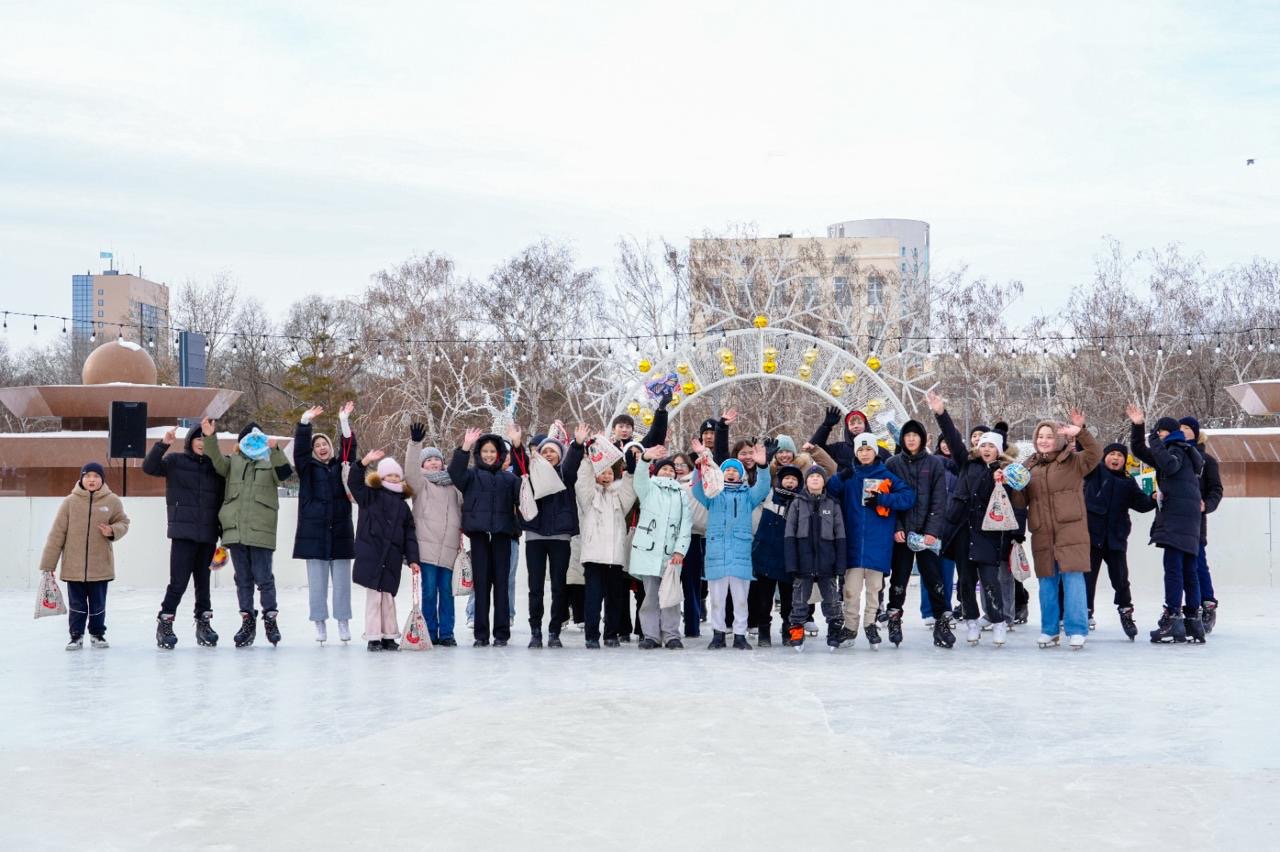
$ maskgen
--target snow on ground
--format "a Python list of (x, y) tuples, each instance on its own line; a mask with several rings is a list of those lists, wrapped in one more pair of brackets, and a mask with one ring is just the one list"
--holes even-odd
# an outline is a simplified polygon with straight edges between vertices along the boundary
[[(707, 652), (704, 639), (684, 651), (584, 650), (581, 634), (566, 634), (569, 648), (527, 651), (527, 627), (519, 627), (509, 648), (441, 649), (423, 654), (368, 654), (360, 642), (319, 647), (312, 641), (304, 590), (282, 591), (282, 646), (232, 647), (234, 592), (215, 590), (216, 625), (226, 643), (213, 650), (195, 647), (184, 601), (176, 652), (153, 647), (157, 592), (113, 590), (108, 605), (110, 649), (66, 652), (64, 619), (32, 620), (30, 594), (1, 593), (5, 632), (0, 648), (0, 849), (578, 849), (947, 848), (1026, 849), (1273, 848), (1280, 795), (1280, 743), (1274, 726), (1280, 699), (1275, 622), (1280, 590), (1218, 590), (1224, 603), (1219, 627), (1204, 647), (1160, 647), (1127, 641), (1107, 606), (1084, 652), (1036, 649), (1032, 624), (1011, 635), (1009, 646), (937, 650), (916, 616), (909, 620), (902, 649), (826, 651), (822, 648)], [(1140, 600), (1142, 635), (1154, 622), (1157, 601)]]

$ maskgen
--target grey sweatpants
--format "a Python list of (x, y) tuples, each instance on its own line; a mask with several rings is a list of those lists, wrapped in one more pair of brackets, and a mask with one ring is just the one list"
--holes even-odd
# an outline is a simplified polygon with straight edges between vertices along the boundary
[(644, 591), (644, 597), (639, 613), (640, 624), (644, 636), (658, 640), (665, 644), (667, 640), (680, 638), (682, 625), (680, 605), (664, 608), (659, 607), (659, 592), (661, 577), (643, 575), (641, 579)]

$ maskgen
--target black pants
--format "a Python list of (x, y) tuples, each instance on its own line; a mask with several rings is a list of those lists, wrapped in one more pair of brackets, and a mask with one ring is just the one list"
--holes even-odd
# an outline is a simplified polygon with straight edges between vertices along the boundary
[(210, 567), (217, 543), (203, 543), (185, 539), (172, 539), (171, 544), (169, 582), (161, 606), (161, 614), (174, 615), (190, 581), (194, 580), (195, 592), (194, 612), (197, 619), (205, 612), (212, 612), (210, 589), (211, 574)]
[(905, 605), (908, 585), (913, 565), (918, 564), (921, 585), (927, 593), (935, 618), (948, 611), (943, 577), (941, 556), (929, 550), (914, 552), (905, 543), (895, 543), (893, 547), (888, 604), (888, 609), (903, 612)]
[(1014, 584), (1015, 602), (1015, 608), (1018, 610), (1024, 610), (1028, 607), (1029, 601), (1029, 594), (1026, 589), (1025, 582), (1019, 582), (1015, 580)]
[(703, 581), (703, 569), (705, 557), (705, 536), (695, 534), (691, 536), (689, 547), (681, 567), (681, 579), (684, 596), (684, 636), (690, 638), (700, 637), (700, 624), (704, 611), (700, 588)]
[(576, 624), (582, 624), (585, 616), (585, 586), (582, 584), (571, 584), (566, 586), (566, 595), (567, 605), (571, 615), (572, 621)]
[(785, 639), (787, 622), (792, 612), (793, 580), (778, 580), (765, 577), (759, 577), (751, 584), (748, 596), (749, 612), (749, 623), (756, 623), (760, 637), (770, 637), (775, 589), (781, 599), (781, 612), (786, 615), (780, 616), (780, 631)]
[(956, 587), (958, 606), (958, 615), (960, 620), (978, 619), (979, 613), (976, 591), (978, 579), (978, 573), (975, 565), (969, 561), (968, 546), (963, 542), (954, 555), (954, 559), (956, 567)]
[(541, 633), (544, 610), (544, 589), (548, 565), (550, 569), (551, 599), (550, 621), (548, 627), (548, 634), (559, 635), (563, 623), (568, 619), (568, 601), (566, 593), (566, 581), (571, 548), (569, 540), (539, 539), (526, 539), (526, 559), (528, 568), (529, 598), (529, 624), (534, 633)]
[[(993, 624), (1009, 620), (1011, 614), (1006, 610), (1000, 583), (1000, 574), (1001, 566), (995, 563), (978, 562), (980, 563), (969, 563), (981, 581), (983, 592), (983, 600), (988, 620)], [(976, 619), (978, 612), (975, 607), (972, 617)]]
[(1117, 607), (1131, 607), (1132, 603), (1127, 562), (1127, 553), (1123, 550), (1116, 550), (1093, 547), (1091, 551), (1091, 571), (1085, 575), (1089, 615), (1093, 615), (1096, 588), (1098, 583), (1101, 565), (1105, 561), (1111, 584), (1114, 591), (1114, 602)]
[(642, 583), (635, 579), (629, 576), (628, 579), (630, 589), (634, 597), (634, 613), (629, 611), (628, 615), (633, 618), (632, 624), (635, 635), (640, 639), (644, 638), (640, 616), (640, 612), (645, 596), (645, 591)]
[(475, 600), (474, 639), (487, 641), (490, 637), (490, 603), (492, 598), (493, 608), (493, 637), (505, 641), (510, 639), (510, 604), (508, 583), (510, 575), (512, 538), (504, 534), (468, 533), (471, 546), (471, 554)]
[(623, 617), (628, 615), (628, 594), (629, 578), (620, 565), (609, 565), (583, 562), (585, 580), (585, 639), (599, 641), (601, 635), (600, 620), (603, 603), (604, 639), (618, 639), (622, 628)]
[(72, 639), (84, 636), (86, 621), (90, 635), (101, 637), (105, 635), (105, 604), (109, 580), (99, 581), (68, 581), (68, 604), (69, 632)]

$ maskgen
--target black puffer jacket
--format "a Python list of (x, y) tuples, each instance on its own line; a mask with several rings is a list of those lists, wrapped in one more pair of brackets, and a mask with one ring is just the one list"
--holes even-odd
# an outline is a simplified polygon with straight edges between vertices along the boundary
[(397, 594), (404, 565), (419, 562), (419, 555), (414, 518), (408, 501), (413, 492), (406, 483), (401, 494), (383, 488), (376, 471), (367, 471), (359, 459), (352, 461), (347, 485), (360, 508), (352, 580), (361, 586), (393, 595)]
[(847, 543), (843, 509), (835, 499), (825, 494), (815, 496), (806, 492), (793, 499), (785, 517), (784, 554), (786, 569), (789, 574), (817, 577), (834, 577), (846, 571)]
[(1207, 515), (1216, 511), (1223, 498), (1224, 490), (1219, 468), (1219, 464), (1215, 457), (1208, 453), (1201, 443), (1196, 446), (1203, 459), (1203, 467), (1200, 478), (1201, 484), (1201, 494), (1205, 507), (1201, 519), (1201, 544), (1207, 544)]
[[(519, 478), (506, 469), (504, 459), (506, 451), (504, 442), (499, 435), (487, 434), (478, 439), (471, 454), (459, 448), (455, 450), (448, 466), (448, 470), (452, 483), (463, 494), (462, 531), (468, 533), (486, 533), (516, 536), (518, 532), (517, 516), (520, 482)], [(480, 451), (487, 443), (498, 447), (498, 461), (492, 465), (486, 465), (480, 459)], [(468, 466), (474, 455), (474, 467)]]
[(342, 455), (349, 460), (357, 459), (355, 436), (342, 439), (341, 451), (334, 446), (334, 455), (327, 461), (321, 461), (314, 456), (312, 450), (313, 430), (310, 424), (297, 423), (293, 448), (294, 465), (299, 481), (298, 519), (292, 558), (321, 560), (352, 559), (355, 553), (351, 503), (342, 481)]
[(1088, 524), (1092, 548), (1125, 551), (1132, 526), (1130, 511), (1144, 513), (1155, 509), (1155, 501), (1143, 491), (1136, 481), (1123, 470), (1117, 472), (1109, 470), (1104, 464), (1099, 464), (1084, 480), (1084, 489), (1088, 518)]
[(1196, 447), (1183, 439), (1180, 433), (1172, 433), (1167, 441), (1160, 439), (1154, 431), (1145, 437), (1141, 426), (1134, 425), (1131, 430), (1131, 449), (1137, 458), (1148, 460), (1155, 467), (1161, 502), (1151, 529), (1151, 543), (1163, 548), (1171, 548), (1188, 553), (1198, 553), (1201, 537), (1201, 524), (1203, 517), (1200, 507), (1202, 497), (1200, 477), (1205, 460)]
[(896, 531), (905, 533), (916, 532), (942, 539), (947, 531), (946, 510), (948, 500), (947, 473), (945, 461), (922, 448), (918, 453), (910, 454), (903, 448), (886, 463), (888, 470), (903, 480), (914, 489), (917, 496), (915, 504), (909, 512), (896, 512)]
[(147, 475), (166, 478), (167, 537), (208, 544), (218, 542), (221, 531), (218, 515), (223, 502), (225, 481), (219, 476), (206, 456), (196, 454), (192, 448), (192, 443), (196, 437), (203, 437), (197, 427), (188, 430), (184, 450), (179, 453), (167, 453), (169, 445), (162, 442), (155, 443), (143, 461), (142, 468)]
[[(582, 462), (584, 454), (582, 446), (572, 441), (557, 471), (566, 486), (564, 490), (537, 500), (538, 514), (531, 522), (520, 517), (520, 524), (523, 529), (543, 536), (566, 535), (577, 535), (579, 531), (575, 486), (579, 467)], [(529, 470), (528, 453), (522, 445), (513, 451), (517, 469)]]

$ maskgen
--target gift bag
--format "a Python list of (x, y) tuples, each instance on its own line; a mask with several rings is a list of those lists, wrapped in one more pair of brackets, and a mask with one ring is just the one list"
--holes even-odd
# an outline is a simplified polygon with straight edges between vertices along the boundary
[(38, 590), (34, 616), (37, 619), (41, 617), (63, 615), (68, 612), (59, 586), (52, 571), (41, 571), (41, 578)]
[(594, 437), (587, 451), (587, 457), (593, 468), (593, 473), (598, 476), (624, 457), (622, 452), (602, 435)]
[(566, 490), (565, 484), (556, 468), (539, 453), (535, 453), (530, 456), (529, 471), (528, 479), (531, 485), (534, 499), (539, 499)]
[(420, 584), (420, 571), (412, 571), (413, 605), (405, 624), (401, 639), (401, 649), (415, 651), (429, 650), (433, 647), (421, 608), (422, 598)]
[(560, 420), (556, 420), (548, 430), (547, 437), (558, 442), (564, 447), (568, 447), (572, 439), (568, 431), (564, 425)]
[(518, 505), (518, 509), (521, 516), (525, 521), (532, 521), (538, 516), (538, 509), (530, 478), (528, 469), (521, 461), (521, 456), (517, 455), (515, 461), (521, 472)]
[(1003, 486), (997, 485), (992, 492), (982, 523), (982, 531), (1013, 531), (1018, 529), (1018, 524), (1006, 491)]
[(709, 451), (704, 451), (699, 470), (704, 494), (709, 499), (718, 496), (722, 491), (724, 486), (723, 473), (719, 467), (714, 464)]
[(471, 594), (473, 590), (472, 565), (469, 553), (465, 550), (460, 550), (453, 567), (452, 592), (453, 596), (465, 596)]
[(1014, 581), (1020, 583), (1030, 578), (1031, 574), (1031, 568), (1024, 548), (1021, 543), (1015, 542), (1009, 556), (1009, 568)]
[(681, 580), (681, 568), (669, 561), (663, 570), (658, 592), (659, 596), (659, 606), (664, 609), (681, 605), (684, 598)]

